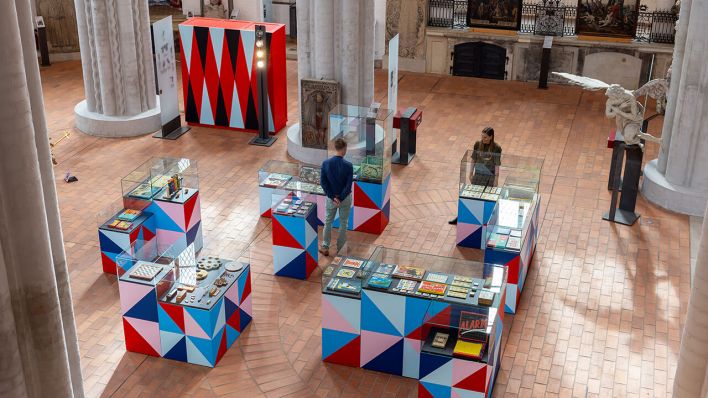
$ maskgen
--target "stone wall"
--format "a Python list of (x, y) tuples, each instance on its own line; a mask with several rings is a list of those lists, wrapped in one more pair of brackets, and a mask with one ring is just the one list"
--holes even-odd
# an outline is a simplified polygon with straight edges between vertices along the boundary
[[(400, 34), (399, 51), (399, 67), (403, 70), (417, 71), (421, 72), (425, 70), (425, 56), (426, 50), (425, 41), (427, 21), (427, 14), (428, 0), (386, 0), (386, 32), (385, 37), (386, 43), (397, 34)], [(387, 65), (387, 59), (385, 59), (383, 64)]]

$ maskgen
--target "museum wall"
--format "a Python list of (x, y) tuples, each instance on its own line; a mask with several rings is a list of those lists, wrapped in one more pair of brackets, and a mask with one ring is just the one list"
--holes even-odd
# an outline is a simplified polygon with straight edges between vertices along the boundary
[(79, 42), (74, 4), (74, 0), (35, 0), (36, 10), (37, 15), (42, 16), (45, 22), (47, 29), (47, 35), (49, 46), (50, 53), (58, 53), (79, 52)]
[[(661, 44), (599, 42), (585, 41), (570, 37), (555, 38), (551, 54), (551, 70), (589, 76), (605, 81), (618, 83), (629, 89), (636, 88), (648, 79), (651, 70), (651, 78), (664, 77), (670, 64), (674, 46)], [(451, 54), (457, 44), (480, 41), (493, 44), (505, 48), (508, 60), (506, 66), (507, 80), (537, 81), (539, 77), (543, 37), (526, 35), (500, 36), (487, 33), (476, 33), (435, 28), (428, 28), (426, 32), (426, 64), (425, 71), (429, 73), (450, 74), (452, 63)], [(554, 81), (554, 77), (550, 76), (550, 81)]]

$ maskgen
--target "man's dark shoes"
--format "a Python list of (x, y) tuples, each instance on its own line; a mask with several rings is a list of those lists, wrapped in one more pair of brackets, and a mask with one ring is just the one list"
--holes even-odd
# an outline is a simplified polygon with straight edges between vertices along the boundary
[(451, 225), (456, 225), (458, 223), (458, 219), (456, 218), (454, 219), (449, 221), (448, 223)]
[(329, 250), (324, 248), (320, 248), (319, 251), (321, 253), (326, 257), (329, 256)]

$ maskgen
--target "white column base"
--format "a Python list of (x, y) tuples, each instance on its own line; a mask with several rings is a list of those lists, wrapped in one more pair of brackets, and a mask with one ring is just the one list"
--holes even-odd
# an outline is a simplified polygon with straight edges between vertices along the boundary
[(644, 177), (642, 187), (642, 193), (650, 202), (669, 210), (693, 216), (702, 216), (705, 212), (708, 201), (708, 192), (697, 191), (692, 189), (673, 184), (666, 180), (665, 176), (657, 170), (657, 160), (655, 159), (646, 164), (644, 171)]
[(75, 106), (76, 128), (85, 133), (93, 136), (117, 138), (124, 137), (131, 137), (154, 133), (161, 128), (161, 121), (159, 105), (155, 108), (132, 117), (118, 117), (108, 116), (89, 111), (85, 99)]

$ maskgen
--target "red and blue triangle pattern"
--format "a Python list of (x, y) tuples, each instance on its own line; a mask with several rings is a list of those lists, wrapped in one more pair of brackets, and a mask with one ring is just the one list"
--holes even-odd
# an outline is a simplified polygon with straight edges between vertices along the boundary
[(272, 217), (272, 242), (274, 275), (306, 280), (318, 265), (317, 216), (316, 204), (306, 218), (274, 213)]
[(201, 215), (200, 194), (198, 189), (190, 189), (189, 196), (184, 201), (170, 200), (162, 200), (157, 196), (148, 207), (148, 211), (154, 214), (156, 225), (157, 248), (158, 252), (162, 253), (169, 249), (176, 251), (184, 250), (188, 246), (193, 243), (195, 251), (200, 250), (203, 246), (203, 240), (201, 224)]
[(156, 286), (119, 280), (119, 289), (126, 345), (128, 351), (141, 353), (211, 367), (216, 366), (227, 350), (243, 332), (252, 319), (251, 288), (250, 266), (246, 266), (238, 278), (210, 309), (204, 309), (160, 302), (157, 301)]
[(287, 86), (286, 75), (285, 30), (284, 25), (272, 23), (258, 23), (266, 26), (268, 105), (267, 115), (258, 115), (258, 98), (255, 42), (255, 23), (246, 21), (212, 19), (208, 18), (192, 18), (179, 25), (181, 53), (183, 91), (185, 108), (185, 119), (190, 124), (241, 130), (256, 131), (261, 118), (267, 123), (269, 131), (274, 134), (281, 130), (287, 122)]
[(486, 227), (492, 215), (496, 202), (487, 201), (480, 199), (459, 198), (458, 203), (458, 220), (456, 234), (456, 241), (458, 246), (471, 248), (482, 249), (486, 246)]
[[(129, 261), (119, 261), (117, 257), (134, 257), (140, 255), (145, 255), (150, 247), (156, 243), (155, 235), (156, 233), (156, 218), (150, 212), (146, 212), (133, 222), (133, 226), (129, 230), (123, 231), (111, 229), (107, 227), (99, 227), (98, 233), (103, 272), (113, 274), (121, 275), (128, 271), (134, 263)], [(152, 258), (147, 259), (139, 258), (145, 260), (152, 260)]]

